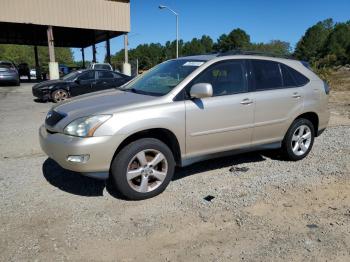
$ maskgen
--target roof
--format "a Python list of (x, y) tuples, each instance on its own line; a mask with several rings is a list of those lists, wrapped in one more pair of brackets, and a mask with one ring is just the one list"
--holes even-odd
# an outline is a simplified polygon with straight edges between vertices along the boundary
[(218, 57), (235, 56), (240, 56), (248, 58), (254, 58), (259, 57), (259, 58), (263, 57), (268, 58), (275, 58), (292, 60), (296, 60), (293, 56), (276, 54), (276, 53), (261, 52), (251, 51), (235, 50), (231, 50), (233, 51), (221, 52), (213, 53), (201, 55), (188, 56), (184, 57), (180, 57), (179, 59), (190, 59), (208, 61)]
[(86, 47), (113, 37), (121, 35), (130, 31), (130, 1), (124, 0), (24, 0), (1, 0), (0, 17), (0, 43), (15, 44), (38, 45), (47, 45), (47, 26), (53, 26), (53, 31), (55, 42), (55, 46), (70, 47)]

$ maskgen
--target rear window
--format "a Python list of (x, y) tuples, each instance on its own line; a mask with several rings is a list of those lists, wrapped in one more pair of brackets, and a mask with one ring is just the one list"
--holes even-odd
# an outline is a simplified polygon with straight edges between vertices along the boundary
[(94, 67), (94, 69), (111, 70), (111, 67), (109, 65), (103, 64), (96, 64)]
[(282, 83), (282, 79), (280, 71), (279, 65), (277, 62), (262, 60), (251, 60), (252, 67), (254, 78), (255, 85), (255, 89), (256, 91), (263, 90), (275, 89), (283, 87)]
[(0, 62), (0, 67), (5, 68), (14, 68), (13, 64), (8, 62)]

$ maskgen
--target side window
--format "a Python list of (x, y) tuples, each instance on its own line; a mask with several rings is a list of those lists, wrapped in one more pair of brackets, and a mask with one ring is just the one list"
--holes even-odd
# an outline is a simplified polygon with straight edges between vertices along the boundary
[(115, 79), (121, 79), (122, 77), (122, 76), (116, 73), (113, 73)]
[(79, 77), (79, 80), (85, 80), (83, 81), (90, 80), (94, 80), (95, 76), (95, 72), (94, 71), (91, 71), (87, 72), (83, 74)]
[(98, 78), (101, 79), (112, 79), (114, 78), (114, 74), (112, 72), (108, 71), (98, 71)]
[(191, 86), (197, 83), (210, 83), (213, 88), (213, 96), (218, 96), (234, 94), (239, 93), (246, 92), (244, 63), (240, 60), (233, 60), (235, 61), (220, 62), (208, 68), (195, 79), (192, 82)]
[(286, 87), (296, 87), (297, 85), (297, 83), (290, 71), (288, 66), (284, 65), (285, 64), (280, 64), (283, 80), (283, 86)]
[(303, 86), (307, 84), (310, 80), (302, 74), (295, 70), (295, 69), (288, 67), (288, 69), (292, 75), (296, 82), (297, 86)]
[(277, 62), (262, 60), (251, 60), (253, 75), (254, 73), (255, 90), (257, 91), (262, 90), (277, 89), (282, 87), (282, 79), (280, 70), (279, 65)]

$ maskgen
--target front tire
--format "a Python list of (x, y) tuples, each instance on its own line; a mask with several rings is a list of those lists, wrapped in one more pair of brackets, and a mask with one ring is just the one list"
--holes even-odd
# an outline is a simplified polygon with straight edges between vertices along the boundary
[(53, 101), (54, 102), (56, 103), (64, 101), (69, 98), (69, 94), (66, 90), (62, 89), (58, 89), (53, 92), (51, 96)]
[(175, 163), (173, 155), (168, 146), (158, 139), (150, 138), (144, 138), (133, 142), (123, 148), (114, 159), (111, 166), (111, 174), (116, 188), (126, 199), (133, 200), (139, 200), (151, 198), (163, 192), (171, 180), (174, 173)]
[(304, 158), (308, 155), (312, 148), (314, 140), (315, 134), (314, 126), (310, 121), (306, 119), (301, 118), (295, 120), (292, 124), (288, 130), (282, 143), (282, 151), (286, 159), (292, 161), (296, 161), (300, 160)]

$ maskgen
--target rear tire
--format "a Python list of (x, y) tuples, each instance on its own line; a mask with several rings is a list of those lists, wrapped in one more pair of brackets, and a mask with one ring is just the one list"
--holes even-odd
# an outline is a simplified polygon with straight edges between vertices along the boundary
[(158, 139), (150, 138), (144, 138), (135, 141), (124, 147), (117, 155), (114, 159), (111, 166), (111, 174), (116, 188), (121, 195), (127, 199), (132, 200), (141, 200), (153, 197), (163, 192), (171, 180), (174, 173), (175, 163), (173, 155), (168, 146)]
[(307, 156), (311, 150), (313, 145), (315, 134), (314, 126), (310, 121), (306, 119), (301, 118), (295, 120), (290, 127), (287, 132), (282, 143), (282, 152), (286, 160), (295, 161), (301, 160)]

